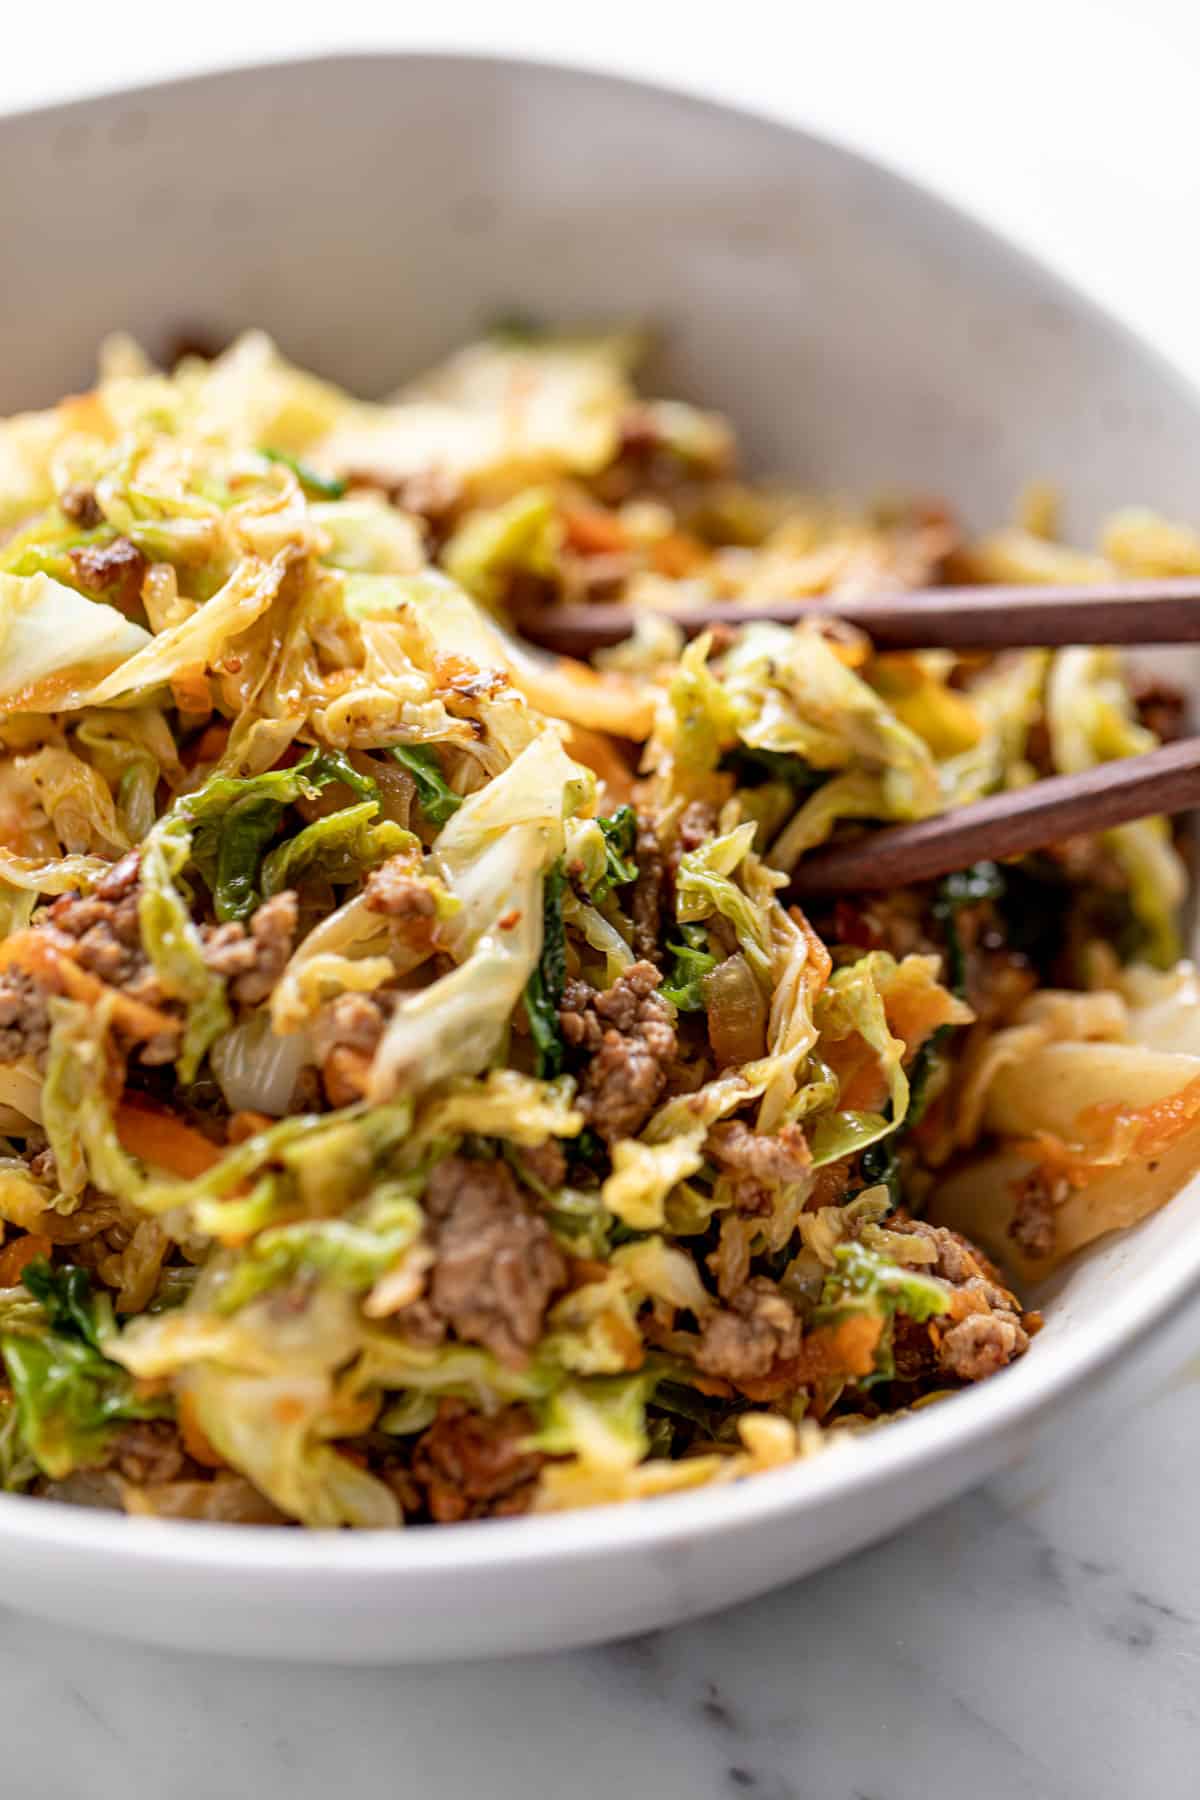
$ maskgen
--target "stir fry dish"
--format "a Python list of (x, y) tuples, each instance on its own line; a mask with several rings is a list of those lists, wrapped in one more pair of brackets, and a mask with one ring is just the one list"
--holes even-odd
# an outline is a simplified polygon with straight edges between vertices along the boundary
[[(789, 900), (790, 875), (815, 846), (1150, 747), (1180, 728), (1182, 697), (1105, 650), (882, 654), (850, 626), (747, 624), (686, 642), (671, 613), (681, 603), (1200, 570), (1200, 537), (1142, 510), (1112, 518), (1095, 554), (1061, 543), (1049, 491), (1028, 492), (1017, 523), (976, 539), (940, 501), (911, 497), (858, 506), (743, 481), (723, 418), (634, 390), (635, 336), (565, 337), (508, 329), (470, 346), (386, 403), (363, 403), (287, 363), (260, 333), (160, 373), (125, 339), (105, 345), (97, 387), (0, 429), (0, 1487), (155, 1517), (378, 1528), (550, 1511), (726, 1483), (823, 1453), (1034, 1356), (1040, 1319), (1019, 1297), (1086, 1243), (1159, 1207), (1200, 1165), (1200, 997), (1176, 935), (1187, 883), (1179, 838), (1158, 818), (882, 896), (847, 892), (804, 912)], [(618, 597), (635, 609), (634, 635), (586, 665), (535, 651), (513, 627), (532, 608)]]

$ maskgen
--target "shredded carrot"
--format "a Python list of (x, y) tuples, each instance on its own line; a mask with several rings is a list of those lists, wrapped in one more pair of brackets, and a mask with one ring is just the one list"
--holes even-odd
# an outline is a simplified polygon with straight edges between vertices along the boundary
[(223, 754), (228, 742), (230, 728), (226, 723), (214, 721), (208, 725), (200, 735), (188, 748), (182, 759), (186, 767), (191, 768), (197, 765), (218, 761)]
[(242, 1110), (233, 1114), (229, 1122), (228, 1131), (228, 1141), (232, 1144), (239, 1144), (254, 1136), (277, 1122), (267, 1114), (251, 1110)]
[(9, 1243), (0, 1253), (0, 1288), (10, 1288), (17, 1285), (25, 1268), (38, 1257), (49, 1256), (53, 1247), (50, 1238), (34, 1233), (28, 1233)]
[(572, 725), (567, 736), (567, 748), (570, 754), (600, 777), (614, 800), (622, 803), (631, 801), (635, 777), (633, 768), (617, 747), (617, 741), (602, 733)]
[(563, 513), (563, 525), (566, 544), (572, 550), (586, 556), (592, 555), (620, 553), (628, 548), (628, 538), (624, 525), (617, 515), (601, 507), (579, 506), (565, 509)]
[(15, 965), (52, 992), (63, 992), (94, 1007), (107, 999), (114, 1021), (136, 1038), (146, 1039), (178, 1029), (178, 1020), (109, 986), (89, 971), (83, 969), (74, 961), (62, 942), (45, 929), (30, 928), (14, 934), (0, 944), (0, 967)]
[(169, 683), (175, 704), (180, 711), (195, 714), (201, 714), (211, 711), (213, 702), (210, 684), (203, 663), (173, 672)]
[(186, 1179), (193, 1179), (206, 1173), (220, 1157), (220, 1149), (199, 1132), (169, 1112), (125, 1097), (116, 1108), (115, 1122), (118, 1138), (125, 1149), (149, 1165)]
[(825, 1381), (862, 1377), (872, 1372), (884, 1322), (878, 1315), (855, 1312), (833, 1325), (818, 1327), (804, 1336), (799, 1352), (760, 1379), (738, 1381), (741, 1393), (756, 1401), (767, 1401), (792, 1392), (795, 1388)]
[(1075, 1189), (1085, 1188), (1118, 1163), (1160, 1155), (1200, 1119), (1200, 1077), (1195, 1078), (1179, 1091), (1145, 1107), (1128, 1109), (1115, 1102), (1106, 1102), (1084, 1109), (1077, 1120), (1082, 1142), (1068, 1143), (1052, 1132), (1038, 1132), (1033, 1139), (1017, 1141), (1013, 1149), (1039, 1163), (1052, 1179), (1064, 1179)]
[(708, 559), (708, 553), (704, 545), (695, 537), (678, 531), (671, 533), (654, 543), (650, 553), (653, 566), (658, 573), (675, 578), (686, 577)]
[(84, 970), (66, 954), (59, 960), (58, 975), (64, 989), (71, 997), (95, 1006), (108, 998), (113, 1021), (138, 1039), (148, 1039), (164, 1033), (176, 1033), (180, 1022), (171, 1016), (110, 987), (89, 971)]

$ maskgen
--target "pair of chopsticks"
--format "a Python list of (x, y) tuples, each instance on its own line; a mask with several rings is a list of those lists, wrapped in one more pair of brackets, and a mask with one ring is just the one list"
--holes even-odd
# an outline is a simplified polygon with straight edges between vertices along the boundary
[[(946, 649), (996, 651), (1005, 648), (1096, 644), (1169, 645), (1200, 643), (1200, 579), (1184, 578), (1076, 586), (937, 588), (861, 597), (822, 596), (811, 601), (685, 606), (666, 613), (688, 635), (765, 620), (786, 624), (835, 621), (862, 628), (880, 650)], [(1181, 813), (1200, 806), (1200, 736), (1075, 774), (1050, 778), (911, 824), (890, 827), (809, 854), (794, 871), (791, 893), (804, 898), (861, 890), (879, 891), (944, 875), (979, 861), (1019, 856), (1081, 834), (1095, 833), (1152, 814)], [(633, 632), (634, 611), (617, 603), (544, 608), (517, 620), (521, 633), (549, 650), (580, 656), (625, 640)]]

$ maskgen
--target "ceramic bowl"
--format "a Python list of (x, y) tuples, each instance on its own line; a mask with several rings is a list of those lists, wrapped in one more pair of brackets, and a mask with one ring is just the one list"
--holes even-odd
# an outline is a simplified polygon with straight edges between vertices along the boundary
[[(1200, 403), (1181, 378), (1078, 295), (961, 215), (882, 169), (793, 129), (655, 88), (542, 66), (472, 59), (389, 56), (327, 60), (206, 77), (0, 119), (0, 410), (40, 404), (89, 381), (97, 339), (122, 325), (156, 351), (193, 328), (220, 336), (252, 322), (269, 328), (291, 356), (367, 394), (386, 390), (508, 307), (564, 321), (649, 317), (665, 331), (653, 386), (727, 409), (743, 431), (750, 466), (859, 490), (895, 483), (944, 490), (978, 523), (1001, 518), (1031, 473), (1062, 480), (1077, 528), (1131, 499), (1188, 512), (1194, 500)], [(6, 1602), (73, 1624), (194, 1649), (334, 1660), (426, 1660), (562, 1646), (648, 1630), (756, 1594), (872, 1542), (1020, 1456), (1041, 1432), (1056, 1432), (1200, 1280), (1200, 1181), (1131, 1234), (1100, 1245), (1057, 1284), (1034, 1353), (990, 1383), (815, 1461), (731, 1488), (567, 1515), (358, 1536), (145, 1521), (0, 1496), (0, 1591)]]

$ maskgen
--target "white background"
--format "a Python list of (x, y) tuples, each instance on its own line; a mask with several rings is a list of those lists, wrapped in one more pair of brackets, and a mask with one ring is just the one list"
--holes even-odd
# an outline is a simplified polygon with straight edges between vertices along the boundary
[(340, 49), (389, 46), (498, 50), (633, 72), (756, 106), (877, 154), (966, 205), (1082, 284), (1200, 378), (1200, 123), (1200, 3), (1196, 0), (728, 0), (555, 0), (433, 0), (328, 0), (282, 5), (276, 0), (186, 0), (186, 4), (7, 0), (0, 39), (0, 109), (211, 67)]

